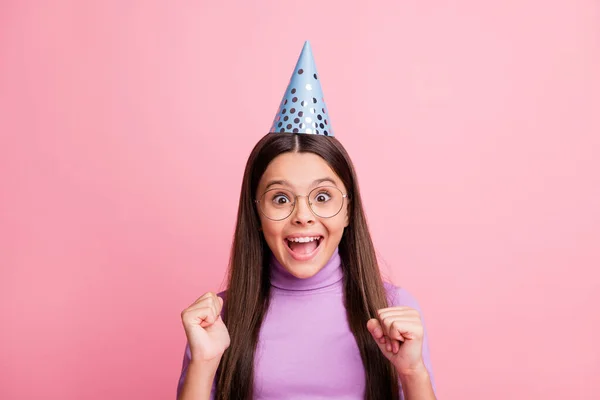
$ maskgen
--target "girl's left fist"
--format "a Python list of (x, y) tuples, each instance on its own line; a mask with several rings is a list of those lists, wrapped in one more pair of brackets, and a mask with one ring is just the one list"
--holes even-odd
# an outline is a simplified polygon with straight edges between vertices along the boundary
[(399, 374), (409, 374), (425, 370), (422, 353), (424, 330), (419, 312), (412, 308), (399, 306), (397, 307), (391, 307), (378, 310), (377, 318), (370, 319), (367, 323), (367, 328), (378, 345), (383, 354), (392, 362)]

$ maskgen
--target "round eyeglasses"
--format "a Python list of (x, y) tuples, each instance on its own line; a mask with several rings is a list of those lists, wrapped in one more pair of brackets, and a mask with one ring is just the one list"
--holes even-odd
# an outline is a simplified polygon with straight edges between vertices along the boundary
[(259, 199), (254, 201), (258, 204), (261, 213), (268, 219), (276, 221), (283, 220), (291, 215), (295, 207), (299, 197), (306, 197), (307, 203), (312, 213), (316, 216), (322, 218), (329, 218), (333, 217), (339, 213), (343, 207), (344, 199), (349, 196), (336, 187), (330, 186), (322, 186), (314, 189), (306, 196), (297, 195), (289, 190), (277, 188), (267, 190)]

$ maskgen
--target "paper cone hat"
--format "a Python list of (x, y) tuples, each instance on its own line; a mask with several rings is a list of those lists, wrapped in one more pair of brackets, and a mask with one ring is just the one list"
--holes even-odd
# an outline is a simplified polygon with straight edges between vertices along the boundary
[(309, 42), (306, 41), (298, 60), (270, 130), (271, 133), (279, 133), (283, 132), (305, 134), (315, 134), (329, 136), (334, 136), (329, 117), (316, 67)]

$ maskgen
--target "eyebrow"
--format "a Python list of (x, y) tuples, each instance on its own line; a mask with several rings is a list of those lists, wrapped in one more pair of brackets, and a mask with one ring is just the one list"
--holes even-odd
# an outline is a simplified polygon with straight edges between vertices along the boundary
[[(333, 184), (333, 185), (337, 187), (337, 185), (333, 178), (328, 177), (324, 177), (316, 180), (311, 184), (311, 187), (317, 186), (325, 182), (329, 182)], [(267, 190), (272, 186), (276, 185), (280, 185), (290, 187), (292, 186), (285, 180), (270, 180), (266, 186), (265, 190)]]

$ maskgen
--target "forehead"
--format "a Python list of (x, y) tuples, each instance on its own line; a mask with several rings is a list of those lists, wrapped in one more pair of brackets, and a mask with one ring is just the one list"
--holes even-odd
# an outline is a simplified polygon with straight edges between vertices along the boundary
[(331, 178), (340, 188), (344, 186), (341, 180), (323, 158), (313, 153), (285, 153), (276, 157), (268, 166), (259, 183), (259, 188), (264, 188), (271, 180), (285, 180), (292, 186), (299, 189), (309, 188), (316, 179)]

